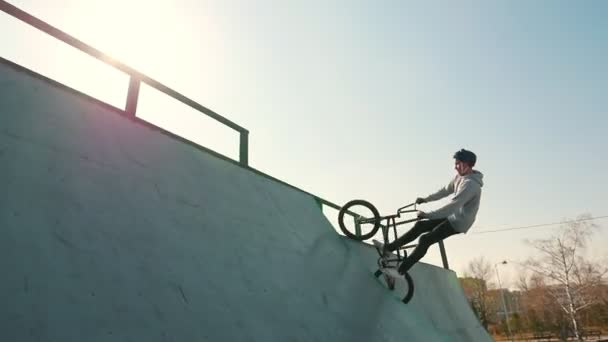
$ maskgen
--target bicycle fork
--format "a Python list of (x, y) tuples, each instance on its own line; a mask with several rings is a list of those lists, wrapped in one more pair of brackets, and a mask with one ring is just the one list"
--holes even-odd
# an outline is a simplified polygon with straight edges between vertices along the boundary
[[(390, 227), (393, 227), (394, 239), (397, 240), (398, 236), (397, 234), (395, 217), (389, 217), (386, 222), (386, 226), (382, 226), (381, 225), (384, 242), (385, 245), (389, 243), (389, 233)], [(397, 250), (397, 263), (400, 263), (402, 261), (401, 250), (399, 247)], [(389, 260), (387, 261), (391, 261), (393, 260)]]

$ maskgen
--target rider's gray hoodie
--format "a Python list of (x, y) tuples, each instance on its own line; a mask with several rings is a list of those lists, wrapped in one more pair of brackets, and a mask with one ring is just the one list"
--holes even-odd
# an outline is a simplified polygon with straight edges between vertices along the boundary
[(470, 228), (474, 222), (479, 208), (483, 182), (483, 174), (475, 169), (471, 174), (463, 176), (456, 175), (454, 179), (447, 185), (436, 192), (426, 197), (425, 201), (429, 202), (441, 199), (451, 194), (455, 194), (450, 202), (444, 206), (436, 210), (427, 213), (427, 218), (432, 219), (439, 219), (447, 217), (454, 229), (459, 232), (466, 233)]

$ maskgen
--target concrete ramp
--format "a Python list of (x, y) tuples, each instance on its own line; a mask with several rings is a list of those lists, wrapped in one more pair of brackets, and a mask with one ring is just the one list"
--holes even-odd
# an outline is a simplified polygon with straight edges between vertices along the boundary
[(371, 247), (339, 236), (325, 217), (312, 196), (195, 147), (149, 126), (122, 116), (119, 111), (57, 85), (7, 63), (0, 63), (0, 177), (3, 185), (0, 194), (0, 338), (4, 341), (160, 341), (491, 341), (470, 310), (454, 272), (420, 263), (411, 272), (417, 287), (413, 300), (407, 305), (400, 302), (401, 293), (389, 291), (374, 275), (377, 255)]

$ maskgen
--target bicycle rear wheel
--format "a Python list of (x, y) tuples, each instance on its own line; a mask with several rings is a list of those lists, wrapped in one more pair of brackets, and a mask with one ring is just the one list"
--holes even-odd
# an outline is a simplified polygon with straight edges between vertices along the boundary
[(402, 300), (402, 302), (406, 304), (412, 299), (414, 292), (414, 284), (413, 280), (409, 274), (410, 273), (405, 273), (404, 277), (407, 283), (408, 289), (406, 294)]
[[(378, 211), (370, 202), (363, 200), (351, 200), (344, 205), (340, 210), (338, 216), (338, 220), (341, 231), (349, 238), (360, 241), (368, 239), (376, 234), (380, 226), (380, 216)], [(354, 224), (348, 224), (345, 220), (346, 211), (359, 215), (359, 217), (354, 217), (353, 220)]]
[[(405, 273), (403, 276), (406, 282), (407, 289), (405, 295), (402, 299), (402, 302), (406, 304), (413, 298), (414, 292), (414, 284), (413, 280), (409, 274), (410, 273)], [(378, 278), (383, 275), (388, 288), (391, 290), (395, 290), (395, 279), (394, 279), (387, 275), (379, 269), (373, 274)]]

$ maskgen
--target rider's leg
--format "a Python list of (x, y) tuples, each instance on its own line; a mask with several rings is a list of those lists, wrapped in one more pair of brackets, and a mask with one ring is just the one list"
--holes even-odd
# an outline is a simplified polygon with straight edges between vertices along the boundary
[(392, 242), (385, 245), (385, 249), (390, 252), (394, 251), (403, 246), (413, 241), (422, 234), (431, 231), (446, 219), (436, 219), (434, 220), (427, 220), (417, 221), (415, 225), (408, 231), (398, 238)]
[(399, 273), (403, 274), (406, 272), (417, 262), (425, 255), (428, 249), (431, 245), (443, 240), (452, 235), (460, 233), (455, 231), (449, 222), (450, 221), (445, 220), (445, 222), (428, 233), (420, 237), (419, 242), (417, 246), (414, 250), (402, 263), (399, 267)]

